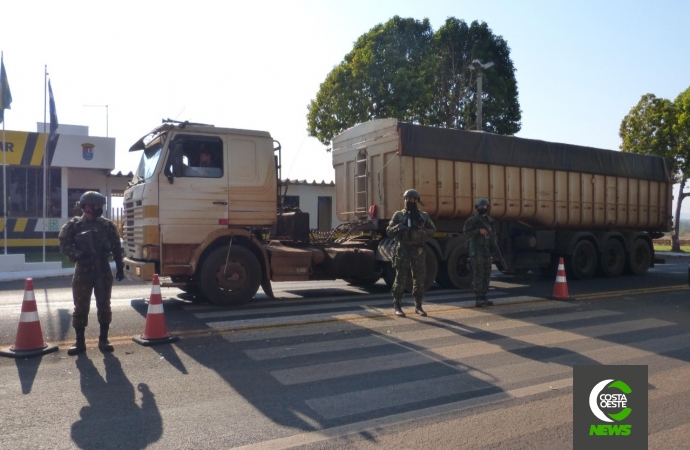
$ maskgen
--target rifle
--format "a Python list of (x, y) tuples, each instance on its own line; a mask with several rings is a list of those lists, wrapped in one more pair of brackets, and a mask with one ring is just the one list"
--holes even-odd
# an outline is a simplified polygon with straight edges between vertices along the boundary
[(483, 220), (481, 216), (478, 216), (483, 228), (488, 232), (493, 245), (499, 256), (500, 261), (505, 272), (512, 272), (512, 269), (508, 265), (501, 251), (496, 235), (492, 231), (489, 225)]
[(81, 261), (86, 262), (90, 260), (95, 262), (95, 274), (91, 274), (94, 276), (94, 290), (97, 295), (97, 298), (102, 299), (106, 297), (106, 287), (104, 283), (104, 279), (102, 274), (101, 255), (95, 249), (93, 241), (93, 230), (88, 230), (78, 233), (75, 237), (75, 245), (86, 257)]

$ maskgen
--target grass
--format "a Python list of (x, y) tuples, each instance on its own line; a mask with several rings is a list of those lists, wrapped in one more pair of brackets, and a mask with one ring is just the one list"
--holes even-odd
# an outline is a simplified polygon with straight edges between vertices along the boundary
[[(670, 252), (671, 250), (671, 245), (668, 245), (654, 244), (654, 250), (657, 252)], [(681, 245), (681, 251), (686, 253), (690, 253), (690, 245)]]
[[(70, 262), (67, 257), (60, 253), (59, 252), (49, 251), (46, 250), (45, 259), (46, 262), (58, 262), (58, 261), (62, 263), (62, 268), (74, 268), (74, 263)], [(36, 251), (24, 252), (26, 262), (29, 263), (43, 262), (43, 255), (42, 251), (35, 252)]]

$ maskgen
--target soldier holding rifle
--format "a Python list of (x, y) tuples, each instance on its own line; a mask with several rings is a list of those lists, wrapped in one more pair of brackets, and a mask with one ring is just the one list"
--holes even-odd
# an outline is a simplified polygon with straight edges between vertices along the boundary
[(59, 234), (60, 251), (76, 264), (72, 284), (74, 307), (72, 323), (76, 333), (76, 342), (68, 351), (69, 356), (85, 352), (85, 328), (87, 327), (92, 291), (95, 295), (100, 332), (98, 346), (101, 351), (113, 352), (113, 347), (108, 340), (109, 327), (112, 317), (110, 302), (113, 278), (108, 257), (112, 255), (116, 265), (116, 277), (119, 282), (124, 278), (123, 257), (119, 234), (115, 224), (111, 221), (102, 217), (105, 197), (98, 192), (88, 191), (81, 196), (79, 204), (83, 211), (83, 216), (73, 218), (63, 226)]
[(471, 216), (465, 223), (463, 228), (464, 236), (468, 239), (471, 263), (473, 270), (473, 291), (476, 296), (476, 306), (493, 305), (492, 301), (487, 299), (486, 295), (488, 291), (490, 280), (492, 260), (492, 246), (497, 245), (493, 231), (493, 225), (494, 221), (488, 214), (490, 203), (486, 198), (481, 198), (476, 201), (475, 205), (476, 213)]
[(413, 287), (412, 292), (415, 302), (415, 313), (421, 316), (427, 315), (422, 306), (426, 273), (426, 267), (425, 244), (429, 237), (435, 233), (436, 229), (428, 214), (417, 208), (421, 201), (419, 192), (413, 189), (409, 189), (404, 194), (405, 208), (395, 213), (389, 223), (387, 230), (388, 235), (396, 240), (397, 244), (393, 260), (393, 265), (396, 270), (396, 275), (392, 290), (395, 314), (399, 317), (406, 317), (401, 308), (401, 300), (406, 284), (411, 274)]

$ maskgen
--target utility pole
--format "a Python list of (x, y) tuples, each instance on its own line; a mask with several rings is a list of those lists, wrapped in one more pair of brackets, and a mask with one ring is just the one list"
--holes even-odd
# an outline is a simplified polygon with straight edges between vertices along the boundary
[(482, 131), (482, 69), (488, 69), (494, 65), (493, 61), (483, 64), (478, 60), (476, 59), (472, 61), (470, 66), (470, 70), (475, 70), (477, 75), (477, 122), (476, 127), (478, 131)]

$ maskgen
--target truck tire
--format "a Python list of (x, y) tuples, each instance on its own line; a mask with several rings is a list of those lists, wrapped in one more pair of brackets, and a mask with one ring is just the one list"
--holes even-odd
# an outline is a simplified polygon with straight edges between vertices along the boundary
[(440, 286), (450, 289), (466, 289), (470, 287), (472, 282), (473, 276), (468, 250), (462, 245), (457, 245), (451, 252), (447, 260), (440, 269), (438, 278)]
[(631, 244), (627, 262), (627, 270), (634, 275), (638, 276), (646, 274), (650, 266), (652, 258), (652, 250), (648, 242), (644, 239), (638, 238)]
[(371, 286), (377, 283), (381, 276), (376, 276), (369, 278), (345, 278), (344, 281), (351, 285), (356, 286), (361, 286), (363, 287), (367, 286)]
[(624, 272), (626, 260), (625, 257), (625, 250), (623, 244), (618, 239), (612, 238), (606, 241), (602, 249), (600, 260), (600, 268), (603, 275), (610, 278), (619, 276)]
[(590, 241), (583, 239), (578, 242), (574, 247), (572, 255), (567, 259), (566, 266), (572, 277), (583, 280), (589, 279), (595, 274), (597, 267), (597, 253), (595, 247)]
[[(205, 260), (201, 269), (200, 278), (200, 283), (203, 294), (214, 304), (226, 306), (242, 304), (251, 300), (257, 292), (261, 282), (262, 272), (260, 263), (251, 251), (239, 245), (233, 245), (228, 256), (228, 246), (223, 246), (214, 250)], [(227, 272), (225, 269), (227, 260), (228, 265)]]

